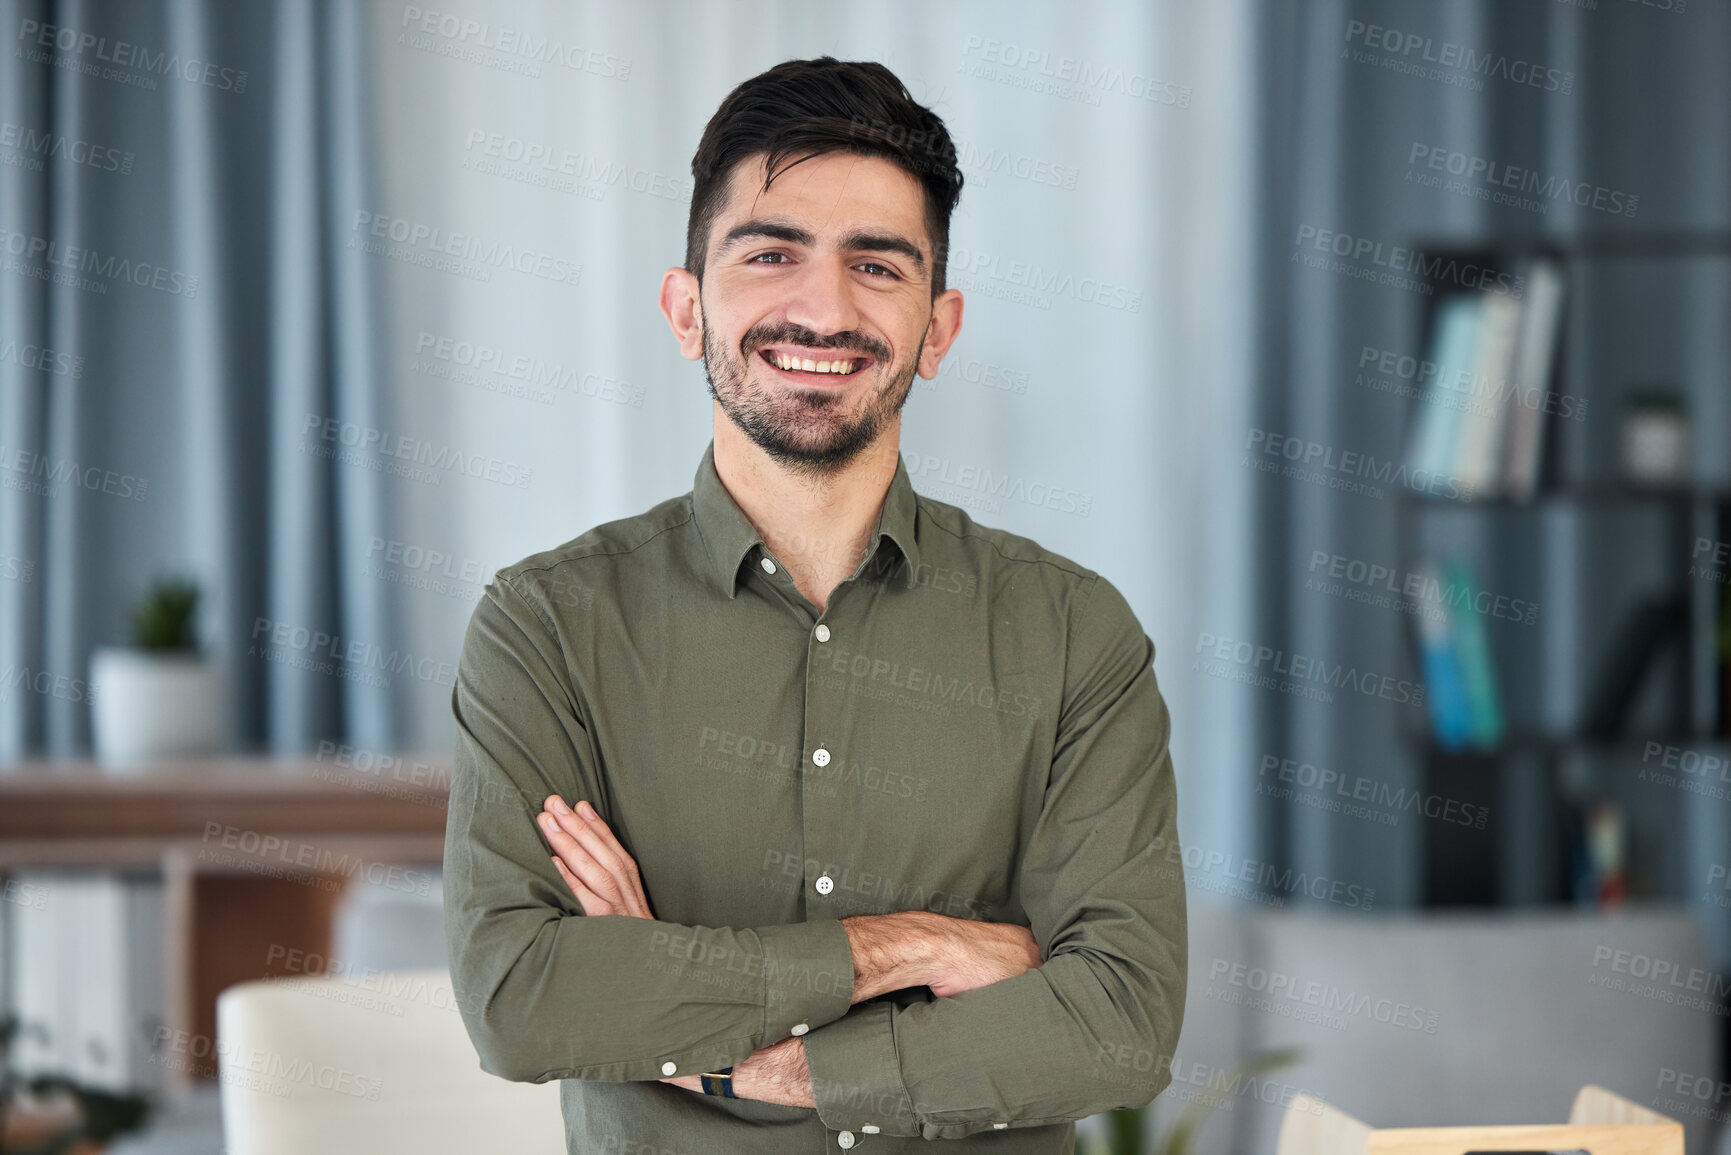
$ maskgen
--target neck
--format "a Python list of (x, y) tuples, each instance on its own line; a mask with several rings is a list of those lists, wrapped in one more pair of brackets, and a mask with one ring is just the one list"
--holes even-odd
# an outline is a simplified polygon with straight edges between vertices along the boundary
[(832, 589), (856, 570), (878, 521), (898, 460), (899, 414), (865, 450), (835, 472), (814, 476), (785, 467), (743, 434), (717, 405), (714, 411), (714, 463), (720, 480), (774, 555), (785, 566), (801, 592), (822, 612)]

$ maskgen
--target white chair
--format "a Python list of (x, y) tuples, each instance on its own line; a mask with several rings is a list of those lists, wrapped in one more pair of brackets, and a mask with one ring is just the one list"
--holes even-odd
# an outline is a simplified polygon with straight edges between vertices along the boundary
[(470, 1155), (477, 1151), (508, 1151), (525, 1155), (563, 1155), (566, 1150), (557, 1081), (541, 1084), (508, 1082), (483, 1071), (460, 1017), (447, 970), (371, 973), (357, 980), (297, 977), (243, 983), (225, 990), (218, 998), (217, 1023), (224, 1143), (229, 1155), (372, 1155), (384, 1151), (412, 1151), (420, 1155)]
[(1680, 1123), (1600, 1087), (1588, 1085), (1577, 1093), (1568, 1121), (1565, 1125), (1483, 1126), (1375, 1129), (1331, 1106), (1301, 1093), (1287, 1106), (1275, 1155), (1510, 1155), (1516, 1152), (1552, 1153), (1590, 1151), (1595, 1155), (1684, 1155), (1684, 1133)]

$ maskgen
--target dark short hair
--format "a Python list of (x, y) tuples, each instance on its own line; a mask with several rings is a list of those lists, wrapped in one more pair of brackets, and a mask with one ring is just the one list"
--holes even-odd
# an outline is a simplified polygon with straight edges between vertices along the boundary
[(783, 171), (804, 160), (837, 152), (885, 158), (919, 180), (924, 192), (926, 227), (933, 245), (932, 272), (933, 296), (943, 291), (950, 218), (964, 184), (954, 145), (940, 117), (914, 100), (900, 80), (881, 63), (823, 58), (787, 61), (739, 84), (723, 101), (707, 124), (691, 163), (694, 182), (688, 223), (685, 267), (702, 281), (709, 233), (725, 202), (730, 174), (739, 162), (763, 154), (767, 162), (766, 188)]

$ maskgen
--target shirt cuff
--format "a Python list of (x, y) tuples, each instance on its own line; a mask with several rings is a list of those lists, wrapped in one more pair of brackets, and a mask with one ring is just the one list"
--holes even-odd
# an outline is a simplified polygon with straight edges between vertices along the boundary
[(855, 978), (851, 949), (846, 931), (838, 919), (826, 919), (757, 928), (763, 956), (766, 1046), (839, 1020), (849, 1012)]
[(804, 1046), (817, 1114), (828, 1129), (919, 1138), (923, 1134), (903, 1080), (893, 1037), (893, 1016), (897, 1006), (892, 1001), (869, 1001), (859, 1004), (843, 1018), (807, 1036)]

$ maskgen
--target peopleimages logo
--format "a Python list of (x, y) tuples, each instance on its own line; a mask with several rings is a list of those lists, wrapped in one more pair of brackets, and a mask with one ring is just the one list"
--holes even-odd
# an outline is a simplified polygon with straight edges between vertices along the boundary
[[(976, 503), (951, 499), (974, 496), (989, 502), (1019, 501), (1038, 507), (1085, 517), (1091, 513), (1093, 495), (1046, 481), (1034, 480), (1008, 473), (997, 473), (991, 469), (909, 449), (903, 451), (903, 460), (911, 480), (953, 487), (949, 495), (938, 498), (959, 505)], [(998, 507), (994, 504), (986, 507), (995, 512)]]
[(1344, 591), (1350, 600), (1416, 614), (1434, 621), (1446, 621), (1446, 610), (1473, 612), (1485, 617), (1535, 625), (1539, 608), (1535, 603), (1452, 581), (1446, 583), (1433, 574), (1412, 571), (1319, 550), (1313, 550), (1304, 588), (1341, 596)]
[(133, 83), (150, 77), (131, 75), (119, 70), (131, 69), (141, 73), (164, 77), (173, 76), (188, 82), (240, 94), (245, 92), (249, 76), (248, 70), (231, 68), (165, 51), (153, 51), (147, 47), (122, 40), (112, 40), (75, 28), (25, 19), (20, 24), (18, 39), (27, 47), (17, 52), (37, 62), (46, 62), (46, 53), (30, 49), (50, 49), (70, 55), (55, 64), (64, 67), (78, 63), (70, 57), (86, 56), (98, 63), (70, 69), (89, 75), (99, 75), (106, 79), (125, 79)]
[(456, 473), (516, 488), (527, 488), (532, 480), (533, 468), (480, 453), (467, 453), (448, 445), (437, 445), (424, 439), (307, 412), (303, 429), (303, 445), (317, 455), (376, 470), (436, 482), (447, 473)]
[[(1420, 250), (1309, 224), (1300, 224), (1295, 237), (1292, 262), (1347, 273), (1362, 279), (1384, 282), (1432, 295), (1436, 284), (1447, 284), (1464, 289), (1477, 289), (1521, 300), (1524, 292), (1524, 276), (1496, 269), (1469, 259), (1444, 255), (1430, 257)], [(1320, 256), (1313, 259), (1306, 246)]]
[(1053, 54), (1047, 50), (969, 34), (963, 43), (964, 73), (1094, 105), (1101, 103), (1099, 93), (1110, 92), (1139, 100), (1186, 109), (1190, 106), (1194, 94), (1191, 86), (1168, 81), (1148, 73), (1115, 67), (1083, 58)]
[(1307, 695), (1329, 703), (1333, 697), (1319, 687), (1342, 689), (1402, 704), (1424, 705), (1425, 686), (1370, 670), (1362, 671), (1347, 665), (1263, 645), (1220, 637), (1208, 632), (1200, 632), (1194, 648), (1192, 669), (1221, 677), (1235, 670), (1243, 675), (1231, 679), (1289, 691), (1298, 688), (1317, 691)]
[[(1439, 821), (1484, 830), (1488, 821), (1489, 807), (1463, 802), (1436, 794), (1425, 794), (1372, 779), (1272, 754), (1262, 755), (1258, 776), (1265, 780), (1271, 776), (1282, 785), (1272, 787), (1260, 780), (1257, 793), (1289, 798), (1297, 791), (1312, 792), (1326, 809), (1356, 817), (1371, 817), (1385, 825), (1395, 825), (1402, 810)], [(1383, 809), (1381, 814), (1369, 813), (1360, 803)]]
[[(1407, 170), (1408, 183), (1424, 183), (1514, 207), (1546, 212), (1550, 201), (1564, 201), (1616, 215), (1635, 217), (1639, 201), (1637, 195), (1586, 182), (1542, 174), (1534, 169), (1415, 141), (1410, 149), (1408, 164), (1428, 169), (1429, 173)], [(1443, 184), (1438, 173), (1461, 179)]]
[(81, 277), (56, 283), (71, 283), (82, 290), (106, 293), (108, 283), (125, 283), (192, 299), (197, 295), (200, 280), (196, 275), (148, 262), (137, 261), (85, 246), (69, 245), (50, 238), (0, 227), (0, 253), (22, 260), (6, 263), (7, 270), (44, 277), (55, 267), (71, 274), (89, 274), (90, 278)]
[(56, 486), (63, 485), (136, 501), (144, 500), (150, 486), (147, 479), (32, 451), (0, 443), (0, 480), (0, 487), (19, 490), (51, 498), (57, 491)]
[(1068, 298), (1079, 303), (1131, 313), (1139, 312), (1144, 296), (1143, 292), (1097, 278), (1077, 275), (1066, 270), (1050, 269), (1029, 261), (1004, 258), (996, 254), (953, 245), (948, 264), (949, 277), (960, 287), (972, 287), (974, 291), (1048, 309), (1053, 298)]
[(1484, 79), (1494, 78), (1563, 95), (1573, 94), (1576, 73), (1497, 53), (1479, 50), (1453, 42), (1353, 19), (1347, 22), (1345, 40), (1348, 45), (1362, 45), (1360, 49), (1343, 48), (1342, 55), (1359, 63), (1375, 63), (1395, 71), (1402, 71), (1480, 91)]
[(1420, 469), (1409, 470), (1405, 462), (1378, 458), (1371, 454), (1338, 448), (1269, 429), (1253, 428), (1248, 431), (1244, 450), (1250, 455), (1245, 462), (1272, 473), (1284, 462), (1290, 467), (1285, 475), (1350, 492), (1361, 492), (1374, 497), (1384, 496), (1378, 485), (1398, 484), (1457, 501), (1472, 497), (1471, 486), (1452, 477)]
[(1282, 1000), (1334, 1014), (1368, 1019), (1382, 1024), (1430, 1034), (1437, 1034), (1440, 1012), (1315, 979), (1306, 979), (1287, 973), (1217, 957), (1211, 961), (1208, 978), (1211, 983), (1223, 980), (1230, 987), (1267, 996), (1271, 1004), (1258, 1009), (1272, 1009), (1273, 1000)]
[(629, 81), (632, 62), (627, 58), (550, 37), (539, 37), (528, 31), (410, 5), (404, 8), (400, 24), (399, 43), (404, 43), (403, 35), (410, 33), (425, 37), (437, 36), (451, 46), (465, 50), (454, 54), (459, 58), (469, 58), (466, 53), (482, 50), (496, 53), (526, 67), (532, 76), (539, 76), (538, 65), (549, 64), (607, 79)]
[(439, 268), (468, 266), (488, 280), (491, 270), (506, 269), (556, 283), (577, 285), (581, 280), (582, 263), (556, 254), (508, 244), (399, 217), (357, 209), (351, 227), (351, 246), (363, 236), (391, 242), (401, 249), (396, 251), (369, 240), (365, 250)]
[(135, 158), (132, 152), (44, 130), (39, 130), (14, 122), (0, 122), (0, 149), (15, 150), (20, 157), (60, 159), (79, 165), (128, 176), (133, 170)]
[(1484, 417), (1499, 416), (1514, 405), (1572, 420), (1584, 420), (1590, 400), (1565, 393), (1557, 393), (1534, 386), (1526, 386), (1510, 377), (1499, 377), (1477, 371), (1477, 366), (1450, 367), (1394, 350), (1364, 344), (1360, 351), (1356, 384), (1418, 400), (1422, 403)]
[[(1245, 858), (1225, 852), (1205, 849), (1195, 843), (1185, 844), (1157, 835), (1145, 849), (1144, 853), (1164, 858), (1168, 862), (1200, 875), (1210, 875), (1221, 880), (1244, 882), (1273, 892), (1278, 905), (1286, 897), (1302, 895), (1354, 909), (1371, 910), (1376, 890), (1344, 881), (1279, 867), (1267, 861)], [(1204, 889), (1213, 889), (1204, 878), (1189, 877), (1186, 884)]]

